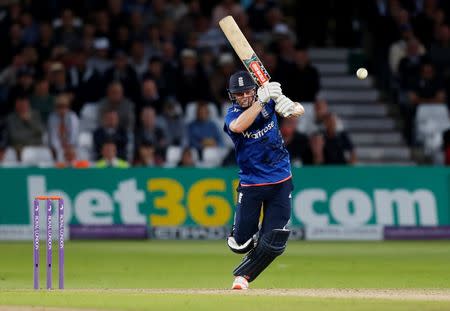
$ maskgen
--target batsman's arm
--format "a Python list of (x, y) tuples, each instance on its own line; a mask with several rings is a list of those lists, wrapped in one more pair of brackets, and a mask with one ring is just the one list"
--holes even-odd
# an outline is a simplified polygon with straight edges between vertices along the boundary
[(237, 118), (231, 122), (229, 127), (232, 132), (237, 133), (241, 133), (249, 128), (254, 121), (262, 110), (263, 109), (263, 105), (261, 105), (259, 101), (257, 101), (247, 109)]

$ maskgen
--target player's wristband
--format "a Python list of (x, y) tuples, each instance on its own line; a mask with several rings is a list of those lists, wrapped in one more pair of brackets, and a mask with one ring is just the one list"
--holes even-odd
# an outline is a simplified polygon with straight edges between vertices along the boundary
[(266, 103), (267, 102), (262, 102), (261, 100), (257, 99), (258, 104), (263, 108), (265, 107)]

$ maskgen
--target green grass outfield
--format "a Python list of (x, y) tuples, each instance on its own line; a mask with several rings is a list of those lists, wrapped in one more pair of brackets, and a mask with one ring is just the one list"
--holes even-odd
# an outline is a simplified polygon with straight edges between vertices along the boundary
[[(32, 242), (0, 242), (0, 309), (15, 310), (7, 306), (40, 306), (73, 309), (83, 308), (99, 310), (237, 310), (371, 310), (450, 310), (450, 242), (309, 242), (291, 241), (285, 254), (274, 262), (251, 286), (248, 292), (233, 292), (229, 290), (232, 280), (231, 272), (240, 260), (239, 256), (231, 253), (222, 241), (66, 241), (66, 291), (32, 291)], [(41, 245), (41, 286), (45, 286), (45, 246)], [(57, 252), (53, 251), (54, 263), (53, 283), (57, 286)]]

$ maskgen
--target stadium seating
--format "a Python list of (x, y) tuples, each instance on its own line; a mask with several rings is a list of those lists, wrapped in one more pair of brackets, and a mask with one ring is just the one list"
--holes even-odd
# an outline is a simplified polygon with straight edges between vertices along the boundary
[(21, 161), (23, 166), (31, 166), (46, 167), (50, 167), (54, 166), (54, 161), (52, 153), (49, 147), (42, 146), (27, 146), (23, 148), (21, 155)]

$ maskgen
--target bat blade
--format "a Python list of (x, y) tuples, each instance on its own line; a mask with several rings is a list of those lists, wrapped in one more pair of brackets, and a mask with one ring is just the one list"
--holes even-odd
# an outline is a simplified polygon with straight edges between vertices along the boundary
[(241, 60), (247, 70), (248, 70), (256, 84), (260, 86), (263, 85), (269, 81), (271, 77), (247, 40), (239, 27), (232, 16), (227, 16), (219, 21), (219, 25), (228, 40), (236, 53)]

